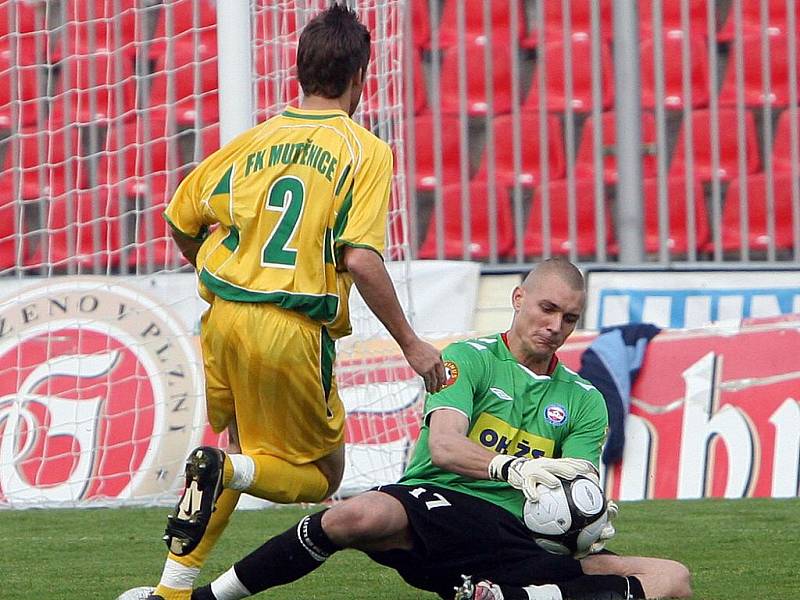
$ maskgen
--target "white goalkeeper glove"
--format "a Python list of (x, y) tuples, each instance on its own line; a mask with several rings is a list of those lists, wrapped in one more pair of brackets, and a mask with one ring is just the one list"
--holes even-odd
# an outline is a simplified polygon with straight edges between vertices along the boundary
[(619, 508), (615, 501), (609, 500), (606, 506), (607, 521), (598, 538), (589, 548), (586, 554), (596, 554), (605, 548), (606, 543), (614, 537), (616, 533), (616, 531), (612, 521), (618, 516)]
[(505, 455), (497, 455), (491, 460), (488, 469), (490, 479), (508, 482), (511, 486), (522, 491), (528, 500), (535, 502), (539, 499), (537, 485), (542, 484), (549, 488), (557, 488), (560, 484), (558, 477), (570, 480), (580, 475), (595, 474), (595, 468), (590, 462), (581, 459), (567, 458), (552, 459), (543, 457), (534, 459), (512, 457)]

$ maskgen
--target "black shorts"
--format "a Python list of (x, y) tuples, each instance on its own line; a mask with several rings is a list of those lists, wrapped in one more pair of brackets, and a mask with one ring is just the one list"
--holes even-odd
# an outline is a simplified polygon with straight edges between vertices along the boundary
[(544, 550), (535, 543), (524, 524), (508, 511), (487, 501), (465, 494), (430, 485), (412, 486), (394, 484), (376, 488), (401, 502), (407, 514), (415, 545), (411, 550), (396, 550), (368, 553), (373, 560), (396, 570), (405, 581), (414, 587), (438, 593), (443, 597), (452, 598), (453, 588), (462, 583), (461, 574), (473, 576), (473, 581), (488, 579), (495, 583), (517, 586), (564, 582), (583, 575), (579, 561), (569, 556), (555, 555)]

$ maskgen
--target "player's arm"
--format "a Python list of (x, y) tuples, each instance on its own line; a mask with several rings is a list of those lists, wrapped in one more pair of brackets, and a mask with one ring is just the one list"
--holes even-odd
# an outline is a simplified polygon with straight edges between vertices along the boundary
[(441, 409), (430, 413), (428, 419), (429, 433), (428, 444), (433, 464), (445, 470), (474, 479), (489, 479), (506, 481), (513, 487), (522, 491), (530, 500), (535, 500), (539, 497), (535, 487), (540, 483), (550, 487), (557, 487), (559, 483), (557, 477), (571, 479), (584, 472), (583, 461), (575, 461), (569, 458), (557, 459), (541, 458), (535, 459), (514, 457), (495, 453), (480, 446), (466, 437), (469, 425), (468, 418), (456, 410)]
[(392, 283), (381, 257), (373, 249), (344, 245), (341, 252), (344, 265), (351, 275), (354, 283), (367, 305), (397, 342), (410, 366), (424, 379), (426, 390), (430, 392), (437, 392), (445, 382), (445, 374), (440, 352), (435, 347), (419, 338), (406, 319)]
[(592, 389), (583, 396), (579, 404), (580, 410), (575, 416), (570, 432), (562, 442), (560, 451), (561, 456), (584, 460), (593, 466), (596, 474), (599, 474), (600, 455), (607, 436), (608, 426), (608, 418), (605, 402), (599, 391)]
[(203, 241), (198, 239), (189, 237), (176, 230), (171, 227), (170, 232), (172, 238), (175, 242), (184, 258), (194, 267), (196, 268), (196, 261), (197, 255), (202, 245)]
[(170, 234), (185, 259), (196, 268), (197, 264), (197, 255), (208, 232), (208, 227), (217, 220), (206, 203), (200, 202), (203, 195), (203, 187), (204, 163), (200, 164), (181, 182), (166, 209), (163, 216), (170, 226)]
[(432, 412), (428, 418), (429, 433), (428, 444), (432, 462), (437, 467), (457, 474), (475, 479), (489, 479), (489, 464), (497, 454), (471, 441), (467, 436), (469, 421), (466, 416), (457, 410), (447, 409), (440, 409)]

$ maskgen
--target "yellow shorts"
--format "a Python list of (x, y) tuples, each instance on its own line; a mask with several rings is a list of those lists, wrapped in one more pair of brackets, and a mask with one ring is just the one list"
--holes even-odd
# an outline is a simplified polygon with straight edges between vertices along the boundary
[(265, 303), (228, 302), (217, 297), (203, 316), (201, 324), (201, 342), (205, 374), (208, 419), (214, 431), (221, 432), (235, 419), (242, 451), (246, 453), (275, 455), (295, 464), (311, 462), (329, 454), (344, 442), (344, 406), (338, 394), (333, 372), (335, 353), (334, 343), (322, 325), (303, 315)]

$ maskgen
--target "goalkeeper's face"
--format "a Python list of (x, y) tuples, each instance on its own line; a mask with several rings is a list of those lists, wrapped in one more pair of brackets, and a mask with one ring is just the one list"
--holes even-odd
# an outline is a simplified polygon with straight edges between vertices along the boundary
[(570, 285), (556, 273), (546, 273), (516, 288), (512, 297), (515, 313), (511, 329), (512, 336), (518, 340), (522, 353), (528, 358), (538, 361), (548, 361), (574, 330), (585, 304), (585, 292)]

